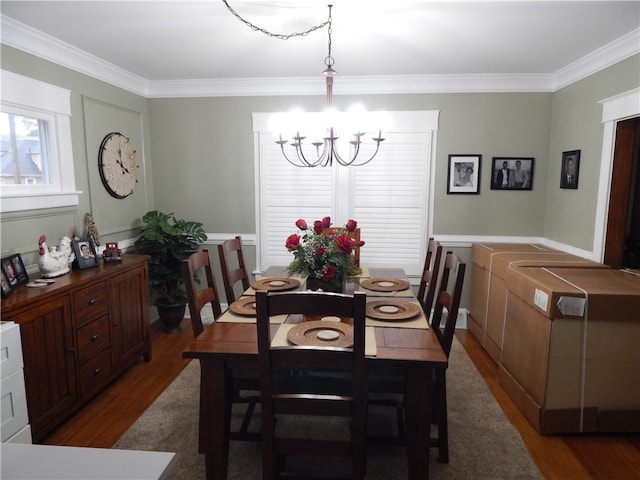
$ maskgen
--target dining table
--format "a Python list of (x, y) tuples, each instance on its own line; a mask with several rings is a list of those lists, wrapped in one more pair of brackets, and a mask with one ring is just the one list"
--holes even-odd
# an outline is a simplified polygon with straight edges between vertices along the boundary
[[(432, 403), (432, 381), (434, 369), (447, 368), (447, 357), (421, 309), (416, 310), (415, 305), (420, 306), (402, 268), (370, 268), (362, 267), (362, 274), (351, 283), (346, 284), (345, 293), (363, 289), (367, 294), (367, 331), (365, 368), (370, 372), (393, 371), (404, 376), (404, 390), (407, 461), (408, 480), (427, 479), (429, 474), (429, 458)], [(199, 452), (205, 456), (207, 480), (226, 480), (229, 450), (234, 371), (259, 370), (256, 319), (249, 309), (256, 307), (251, 298), (257, 289), (294, 291), (305, 289), (305, 279), (287, 276), (285, 266), (268, 268), (245, 293), (186, 347), (182, 357), (199, 360), (201, 368), (199, 422)], [(272, 344), (286, 327), (299, 323), (301, 318), (291, 317), (271, 319)], [(393, 311), (393, 305), (409, 307), (407, 315), (401, 316)]]

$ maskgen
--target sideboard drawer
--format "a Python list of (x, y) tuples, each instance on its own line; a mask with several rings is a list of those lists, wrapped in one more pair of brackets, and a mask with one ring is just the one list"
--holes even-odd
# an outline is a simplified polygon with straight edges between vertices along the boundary
[(107, 313), (108, 309), (108, 291), (106, 282), (100, 282), (93, 285), (74, 292), (73, 299), (76, 327), (95, 319), (101, 315)]
[(85, 363), (80, 368), (80, 392), (82, 398), (88, 398), (98, 391), (110, 381), (112, 372), (110, 350), (106, 348), (103, 352), (92, 358)]
[(102, 317), (78, 329), (76, 333), (79, 363), (82, 363), (86, 360), (94, 355), (110, 344), (110, 338), (109, 319), (108, 315), (103, 315)]

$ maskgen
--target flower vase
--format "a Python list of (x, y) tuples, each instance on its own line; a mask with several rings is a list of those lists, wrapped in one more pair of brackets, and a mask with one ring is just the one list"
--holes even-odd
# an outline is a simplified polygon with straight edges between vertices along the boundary
[(342, 293), (344, 289), (344, 280), (339, 279), (335, 278), (328, 282), (321, 279), (307, 278), (306, 283), (306, 289), (316, 291), (321, 290), (327, 292)]

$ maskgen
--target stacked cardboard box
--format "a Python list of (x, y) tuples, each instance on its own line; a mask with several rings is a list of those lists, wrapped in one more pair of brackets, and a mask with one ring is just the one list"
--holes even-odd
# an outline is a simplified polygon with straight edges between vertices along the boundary
[(523, 267), (530, 266), (543, 267), (547, 266), (581, 268), (608, 268), (610, 267), (574, 255), (537, 244), (493, 243), (472, 244), (472, 282), (468, 324), (469, 329), (496, 362), (500, 362), (501, 356), (507, 289), (505, 281), (506, 272), (509, 267)]
[(623, 270), (518, 267), (507, 269), (506, 279), (509, 289), (507, 296), (500, 381), (534, 427), (542, 434), (604, 431), (613, 432), (640, 432), (640, 274)]

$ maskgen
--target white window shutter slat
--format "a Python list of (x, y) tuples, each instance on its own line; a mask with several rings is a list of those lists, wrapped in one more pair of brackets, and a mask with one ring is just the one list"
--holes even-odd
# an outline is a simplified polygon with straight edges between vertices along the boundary
[[(283, 158), (280, 148), (273, 140), (273, 135), (259, 131), (259, 154), (256, 160), (260, 193), (257, 199), (259, 242), (258, 268), (263, 269), (272, 265), (288, 265), (293, 258), (285, 248), (286, 237), (296, 232), (295, 221), (300, 217), (310, 223), (327, 215), (331, 216), (334, 226), (341, 226), (350, 218), (357, 220), (361, 230), (361, 239), (367, 243), (361, 250), (361, 264), (372, 267), (401, 267), (411, 276), (420, 276), (426, 250), (427, 236), (429, 189), (429, 178), (432, 168), (432, 136), (437, 127), (437, 115), (426, 111), (436, 122), (429, 122), (422, 128), (415, 128), (416, 112), (392, 112), (399, 120), (400, 130), (387, 133), (376, 157), (367, 165), (358, 167), (304, 168), (294, 167)], [(375, 147), (371, 144), (362, 144), (359, 157), (368, 158)]]

